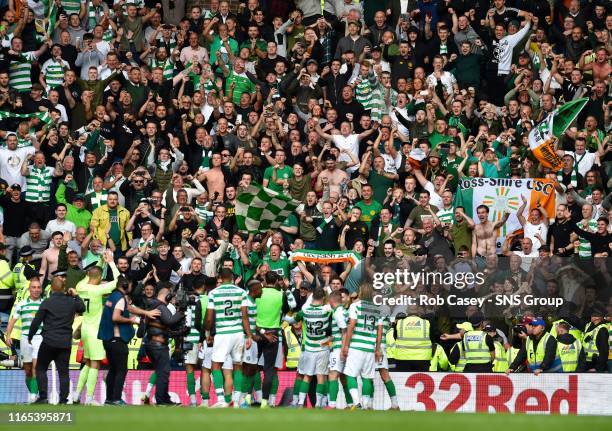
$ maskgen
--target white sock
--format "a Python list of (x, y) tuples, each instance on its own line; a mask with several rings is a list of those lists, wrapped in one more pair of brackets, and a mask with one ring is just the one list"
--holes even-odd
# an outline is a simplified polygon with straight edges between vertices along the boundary
[(237, 391), (233, 391), (232, 395), (232, 399), (235, 405), (240, 403), (241, 393), (242, 392)]
[(270, 394), (268, 400), (270, 405), (275, 406), (276, 406), (276, 395)]
[(197, 395), (193, 394), (189, 396), (190, 400), (190, 403), (196, 403), (197, 401), (196, 396)]
[(320, 393), (316, 393), (316, 407), (318, 408), (322, 407), (322, 403), (323, 401), (324, 395)]
[(153, 388), (153, 384), (149, 383), (148, 383), (146, 388), (145, 395), (148, 397), (150, 397), (151, 392)]
[(363, 395), (362, 398), (362, 404), (363, 408), (368, 408), (369, 406), (370, 400), (371, 400), (370, 396)]
[(292, 397), (292, 401), (291, 405), (295, 406), (296, 405), (298, 404), (299, 400), (299, 395), (294, 394)]
[(337, 404), (335, 401), (329, 401), (328, 406), (335, 409)]
[(359, 397), (359, 392), (357, 388), (352, 388), (354, 389), (349, 389), (349, 391), (354, 402), (358, 403), (360, 398)]
[(392, 407), (399, 407), (398, 400), (397, 401), (397, 396), (393, 396), (389, 398), (391, 398)]
[(258, 402), (262, 402), (261, 401), (263, 397), (262, 390), (256, 390), (254, 396), (254, 401)]
[(298, 404), (299, 406), (303, 406), (305, 402), (307, 393), (303, 392), (300, 392), (299, 395), (298, 400)]

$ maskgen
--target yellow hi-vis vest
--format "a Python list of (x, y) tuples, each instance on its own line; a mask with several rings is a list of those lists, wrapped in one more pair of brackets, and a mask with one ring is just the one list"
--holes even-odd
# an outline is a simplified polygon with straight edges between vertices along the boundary
[(409, 316), (397, 322), (397, 337), (395, 341), (395, 359), (400, 360), (431, 360), (432, 356), (432, 343), (430, 339), (430, 322), (417, 316)]
[(584, 333), (582, 343), (586, 357), (587, 362), (593, 361), (593, 356), (599, 354), (596, 343), (596, 339), (600, 330), (608, 330), (608, 327), (606, 325), (600, 324), (589, 331)]
[[(533, 371), (540, 368), (543, 360), (545, 356), (545, 350), (548, 339), (552, 336), (548, 333), (544, 333), (544, 334), (540, 340), (536, 349), (534, 353), (533, 342), (530, 336), (526, 341), (526, 349), (528, 361), (528, 365), (529, 369)], [(551, 366), (547, 371), (550, 372), (560, 372), (562, 369), (561, 365), (561, 361), (557, 352), (557, 354)]]
[[(142, 343), (142, 338), (137, 338), (139, 337), (134, 336), (128, 344), (128, 370), (134, 370), (138, 369), (139, 362), (138, 359), (138, 354), (140, 350)], [(138, 331), (138, 325), (133, 325), (135, 330)], [(197, 349), (197, 344), (193, 347)]]
[(392, 328), (389, 328), (385, 336), (385, 340), (387, 357), (389, 359), (395, 359), (396, 357), (396, 351), (394, 333), (394, 328), (390, 327)]
[(458, 341), (460, 342), (455, 343), (451, 349), (451, 354), (453, 349), (459, 349), (459, 361), (455, 364), (449, 363), (449, 367), (451, 371), (456, 372), (463, 372), (466, 364), (465, 354), (462, 341)]
[(498, 341), (494, 341), (495, 351), (495, 358), (493, 362), (493, 372), (504, 373), (509, 367), (509, 359), (505, 349), (503, 345)]
[(430, 362), (430, 366), (429, 370), (430, 372), (441, 371), (446, 371), (449, 367), (449, 363), (448, 358), (442, 346), (435, 342), (434, 346), (434, 350), (432, 358)]
[(286, 368), (290, 368), (292, 369), (297, 368), (300, 356), (301, 356), (301, 347), (298, 339), (292, 331), (291, 325), (287, 325), (283, 330), (284, 335), (287, 345)]
[(557, 342), (557, 354), (561, 361), (563, 372), (571, 373), (576, 371), (578, 364), (579, 357), (582, 346), (580, 341), (576, 339), (572, 344), (564, 344), (560, 342)]
[(479, 330), (472, 331), (469, 331), (464, 334), (463, 341), (463, 345), (465, 352), (465, 356), (466, 364), (485, 364), (492, 361), (489, 349), (486, 343), (486, 333)]
[(6, 301), (7, 303), (13, 299), (13, 295), (14, 281), (13, 273), (7, 260), (6, 261), (3, 257), (0, 261), (0, 301)]
[(508, 361), (508, 366), (510, 366), (514, 361), (520, 350), (521, 349), (515, 348), (511, 346), (506, 352)]
[[(582, 336), (582, 332), (578, 329), (571, 325), (570, 324), (570, 328), (569, 333), (574, 336), (575, 340), (582, 340), (583, 334)], [(552, 323), (552, 326), (550, 330), (550, 334), (556, 338), (557, 336), (557, 327), (559, 323), (564, 322), (569, 324), (568, 322), (562, 319), (560, 319)]]

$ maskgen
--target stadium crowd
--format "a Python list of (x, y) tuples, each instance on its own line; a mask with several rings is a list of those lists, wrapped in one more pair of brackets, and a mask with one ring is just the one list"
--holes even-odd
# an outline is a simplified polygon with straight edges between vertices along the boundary
[[(167, 394), (170, 368), (185, 369), (190, 403), (197, 406), (195, 372), (200, 372), (201, 404), (207, 407), (211, 391), (217, 395), (215, 406), (277, 405), (278, 369), (296, 370), (292, 404), (301, 406), (314, 386), (313, 406), (336, 408), (340, 386), (349, 406), (371, 408), (374, 374), (379, 373), (394, 408), (398, 408), (396, 390), (388, 371), (521, 372), (612, 372), (612, 270), (610, 90), (612, 12), (606, 2), (523, 0), (299, 0), (197, 1), (10, 0), (2, 10), (0, 60), (0, 307), (2, 366), (24, 369), (30, 402), (48, 402), (46, 369), (53, 359), (60, 373), (60, 402), (84, 402), (91, 405), (100, 370), (106, 369), (106, 404), (123, 404), (121, 392), (128, 369), (155, 369), (143, 400), (147, 403), (156, 384), (156, 404), (173, 404)], [(475, 201), (473, 212), (456, 203), (462, 182), (481, 179), (536, 179), (552, 182), (555, 201), (552, 211), (523, 197), (512, 211), (521, 228), (501, 233), (511, 213), (493, 219), (491, 207)], [(373, 275), (398, 269), (435, 273), (482, 272), (484, 283), (462, 286), (442, 281), (385, 285), (385, 297), (465, 298), (463, 304), (374, 305)], [(563, 169), (551, 171), (529, 148), (529, 133), (557, 109), (580, 98), (588, 99), (580, 114), (553, 144)], [(245, 229), (240, 219), (241, 197), (263, 187), (297, 204), (287, 217), (263, 229)], [(533, 305), (485, 302), (480, 308), (468, 299), (516, 295), (549, 299)], [(68, 394), (68, 367), (82, 369), (74, 394)], [(253, 221), (262, 225), (271, 214), (261, 212)]]

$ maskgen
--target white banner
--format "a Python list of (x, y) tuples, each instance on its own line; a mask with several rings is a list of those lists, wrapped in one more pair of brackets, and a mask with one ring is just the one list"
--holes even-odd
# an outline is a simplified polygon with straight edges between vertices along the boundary
[[(390, 373), (396, 387), (400, 410), (508, 413), (520, 412), (544, 414), (569, 414), (612, 415), (612, 374), (542, 374), (538, 376), (531, 374), (513, 374), (509, 375), (492, 373), (487, 374), (469, 373)], [(375, 386), (374, 409), (387, 409), (392, 405), (383, 384), (377, 375)]]

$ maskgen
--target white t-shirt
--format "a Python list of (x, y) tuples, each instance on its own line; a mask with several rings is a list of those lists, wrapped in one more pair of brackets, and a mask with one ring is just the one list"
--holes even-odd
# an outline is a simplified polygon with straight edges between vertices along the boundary
[(0, 177), (5, 180), (10, 187), (14, 184), (19, 184), (23, 190), (25, 186), (25, 177), (21, 175), (21, 165), (28, 155), (36, 153), (33, 146), (26, 147), (18, 148), (16, 150), (12, 151), (7, 148), (0, 148)]
[[(357, 134), (352, 134), (345, 138), (342, 134), (333, 135), (333, 142), (339, 150), (345, 150), (353, 154), (356, 159), (360, 158), (359, 157), (359, 140)], [(342, 161), (351, 162), (351, 158), (346, 154), (342, 153), (337, 160)], [(347, 169), (347, 172), (351, 173), (358, 169), (358, 166), (354, 166)]]
[(66, 220), (60, 222), (56, 219), (54, 219), (49, 221), (45, 229), (50, 235), (54, 232), (59, 231), (63, 233), (68, 232), (74, 237), (76, 232), (76, 226), (73, 222)]
[(574, 152), (570, 151), (566, 151), (563, 153), (570, 155), (574, 158), (574, 164), (578, 163), (578, 172), (584, 177), (589, 170), (591, 169), (595, 162), (597, 155), (596, 153), (587, 152), (582, 155), (578, 155)]
[(542, 222), (536, 225), (533, 224), (527, 221), (524, 226), (524, 237), (532, 240), (533, 246), (533, 250), (538, 250), (543, 244), (535, 236), (537, 233), (545, 242), (547, 235), (548, 227)]
[(529, 272), (533, 259), (535, 259), (539, 257), (539, 252), (534, 248), (533, 248), (530, 254), (526, 254), (522, 251), (515, 251), (512, 253), (522, 258), (521, 265), (520, 265), (523, 270), (527, 272)]
[(432, 182), (428, 181), (425, 185), (424, 187), (430, 194), (430, 204), (435, 206), (439, 208), (443, 208), (443, 201), (440, 195), (435, 191), (435, 187)]

